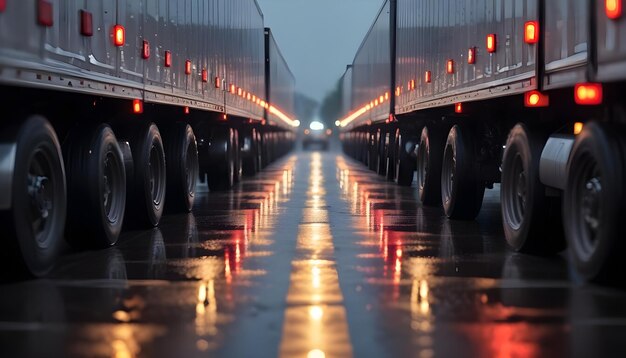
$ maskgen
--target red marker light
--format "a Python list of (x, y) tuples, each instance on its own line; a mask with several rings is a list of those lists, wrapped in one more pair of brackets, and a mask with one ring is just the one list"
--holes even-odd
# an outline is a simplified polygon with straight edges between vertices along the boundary
[(219, 77), (215, 77), (215, 88), (220, 88), (221, 86), (221, 79)]
[(133, 111), (135, 114), (139, 114), (143, 113), (143, 103), (142, 101), (138, 99), (134, 99), (133, 102)]
[(431, 83), (432, 78), (431, 71), (426, 71), (424, 77), (425, 83)]
[(167, 67), (171, 67), (172, 65), (172, 56), (170, 51), (165, 51), (164, 58), (164, 66)]
[(539, 26), (537, 22), (535, 21), (530, 21), (525, 23), (524, 38), (525, 42), (529, 44), (536, 44), (539, 40)]
[(467, 60), (468, 64), (475, 64), (476, 59), (475, 54), (476, 56), (476, 48), (474, 47), (468, 49), (468, 55)]
[(186, 60), (185, 65), (185, 73), (186, 75), (190, 75), (192, 72), (192, 62), (190, 60)]
[(4, 12), (6, 9), (6, 0), (0, 0), (0, 12)]
[(187, 105), (185, 108), (184, 106), (184, 114), (188, 114), (190, 113), (190, 109)]
[(606, 14), (609, 19), (615, 20), (621, 17), (622, 13), (622, 0), (605, 0), (605, 10)]
[(463, 108), (462, 103), (456, 103), (455, 106), (455, 113), (461, 114), (462, 112), (463, 114)]
[(124, 46), (125, 42), (125, 28), (121, 25), (115, 25), (113, 28), (114, 45), (118, 47)]
[(603, 98), (603, 92), (602, 85), (598, 83), (583, 83), (575, 85), (575, 102), (580, 105), (597, 105), (602, 104)]
[(526, 92), (524, 98), (524, 102), (526, 107), (545, 107), (549, 106), (549, 96), (545, 95), (538, 91), (528, 91), (530, 92)]
[(88, 37), (94, 36), (93, 35), (93, 17), (92, 13), (84, 10), (80, 10), (81, 24), (81, 35)]
[(202, 82), (207, 83), (208, 81), (208, 71), (205, 69), (203, 69), (202, 72)]
[(53, 6), (51, 2), (43, 0), (38, 0), (37, 7), (37, 14), (38, 24), (45, 27), (49, 27), (53, 26)]
[(493, 53), (496, 52), (497, 46), (496, 38), (496, 34), (489, 34), (488, 36), (487, 34), (486, 44), (487, 50), (489, 53)]
[(144, 40), (143, 42), (142, 51), (142, 58), (145, 59), (149, 59), (150, 55), (150, 47), (149, 42)]
[(450, 59), (447, 61), (446, 70), (448, 74), (453, 74), (454, 72), (454, 60)]

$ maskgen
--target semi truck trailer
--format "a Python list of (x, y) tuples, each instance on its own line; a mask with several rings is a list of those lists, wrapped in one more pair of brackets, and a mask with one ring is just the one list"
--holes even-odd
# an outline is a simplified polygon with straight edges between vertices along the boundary
[(268, 43), (262, 12), (255, 0), (145, 0), (141, 1), (123, 0), (0, 0), (0, 99), (3, 103), (0, 124), (0, 236), (3, 244), (2, 261), (11, 271), (40, 276), (48, 272), (67, 243), (76, 248), (104, 248), (115, 244), (123, 228), (143, 228), (157, 226), (164, 212), (188, 212), (192, 210), (198, 181), (207, 182), (210, 190), (229, 189), (244, 175), (253, 175), (292, 147), (298, 122), (293, 115), (294, 79), (284, 59), (275, 57), (276, 42)]
[(383, 5), (344, 78), (344, 92), (350, 94), (345, 115), (336, 122), (341, 128), (344, 151), (400, 185), (411, 185), (415, 177), (420, 201), (426, 206), (441, 206), (449, 219), (472, 220), (480, 213), (485, 190), (499, 183), (502, 219), (506, 241), (516, 251), (545, 255), (561, 251), (567, 246), (575, 270), (586, 280), (615, 282), (624, 267), (626, 229), (620, 221), (626, 217), (626, 109), (623, 99), (626, 81), (626, 20), (622, 0), (584, 0), (562, 1), (532, 0), (511, 1), (507, 0), (387, 0)]

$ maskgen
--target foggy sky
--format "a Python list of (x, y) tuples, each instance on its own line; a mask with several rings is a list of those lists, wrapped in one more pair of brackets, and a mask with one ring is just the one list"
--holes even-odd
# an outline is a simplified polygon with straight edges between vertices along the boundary
[(296, 78), (298, 91), (319, 101), (332, 89), (338, 79), (344, 72), (347, 64), (351, 63), (357, 50), (370, 27), (384, 0), (257, 0), (265, 16), (265, 26), (271, 28), (284, 56)]

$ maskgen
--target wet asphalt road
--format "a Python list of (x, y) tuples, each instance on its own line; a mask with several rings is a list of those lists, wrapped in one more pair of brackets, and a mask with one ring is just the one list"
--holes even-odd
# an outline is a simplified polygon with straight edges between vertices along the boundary
[(499, 191), (489, 189), (481, 215), (475, 222), (452, 222), (444, 219), (441, 209), (423, 208), (417, 203), (415, 188), (398, 188), (337, 152), (295, 152), (228, 193), (211, 193), (201, 186), (193, 215), (166, 216), (158, 229), (125, 233), (117, 246), (108, 250), (66, 255), (48, 279), (0, 284), (0, 357), (184, 357), (207, 356), (257, 357), (426, 357), (626, 356), (626, 291), (580, 284), (569, 270), (565, 255), (545, 259), (511, 253), (504, 243), (499, 214)]

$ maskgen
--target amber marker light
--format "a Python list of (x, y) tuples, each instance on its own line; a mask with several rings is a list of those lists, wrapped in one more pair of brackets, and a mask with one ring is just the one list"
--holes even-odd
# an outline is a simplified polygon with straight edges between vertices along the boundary
[(139, 99), (134, 99), (133, 102), (133, 113), (138, 114), (144, 113), (143, 112), (143, 102)]
[(524, 38), (525, 42), (528, 44), (535, 44), (538, 42), (539, 38), (539, 27), (538, 22), (534, 21), (529, 21), (525, 23)]
[(581, 122), (578, 122), (574, 123), (574, 135), (579, 135), (582, 131), (584, 127), (584, 124)]
[(495, 53), (497, 48), (496, 35), (497, 34), (488, 34), (486, 40), (486, 47), (488, 52), (491, 53)]
[(605, 10), (606, 14), (609, 19), (615, 20), (620, 18), (622, 14), (622, 0), (605, 0)]
[(538, 91), (530, 91), (525, 93), (524, 98), (524, 103), (526, 107), (545, 107), (549, 106), (549, 96), (545, 95)]
[(467, 60), (468, 64), (475, 64), (476, 60), (476, 48), (474, 47), (472, 47), (468, 49), (468, 55)]
[(448, 74), (454, 74), (454, 60), (450, 59), (448, 60), (447, 61), (446, 70)]
[(118, 47), (124, 46), (125, 42), (125, 28), (121, 25), (115, 25), (113, 28), (114, 45)]
[(455, 113), (459, 114), (463, 113), (463, 104), (461, 103), (456, 103), (455, 106)]
[(602, 104), (603, 98), (603, 94), (602, 85), (598, 83), (583, 83), (575, 85), (575, 100), (576, 104), (583, 105), (597, 105)]

